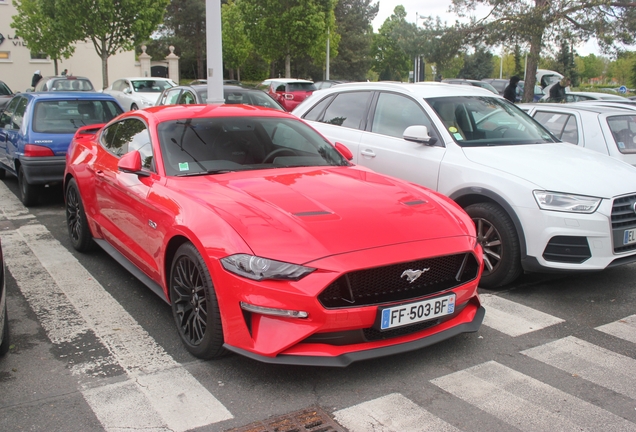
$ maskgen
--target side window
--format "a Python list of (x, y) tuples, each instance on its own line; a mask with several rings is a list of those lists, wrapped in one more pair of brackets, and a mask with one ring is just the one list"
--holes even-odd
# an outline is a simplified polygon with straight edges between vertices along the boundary
[[(570, 121), (571, 115), (559, 113), (541, 111), (537, 111), (533, 117), (560, 140), (567, 141), (573, 143), (578, 144), (578, 134), (576, 126), (576, 119)], [(573, 140), (574, 136), (577, 139)]]
[(166, 99), (162, 102), (160, 102), (160, 105), (172, 105), (177, 104), (179, 95), (180, 95), (181, 89), (174, 89), (176, 90), (171, 90), (166, 92), (164, 98)]
[(307, 120), (318, 121), (322, 118), (322, 115), (325, 108), (333, 99), (333, 95), (324, 99), (317, 104), (308, 111), (303, 118)]
[(18, 104), (22, 98), (16, 97), (11, 100), (7, 107), (2, 113), (0, 117), (0, 126), (3, 128), (8, 129), (12, 128), (12, 116), (14, 111), (15, 111)]
[(334, 101), (327, 107), (321, 122), (356, 129), (360, 129), (362, 120), (365, 116), (371, 95), (371, 91), (362, 91), (360, 92), (355, 92), (341, 93), (336, 96)]
[(196, 103), (196, 99), (192, 92), (188, 91), (184, 91), (179, 99), (179, 104), (194, 104)]
[(426, 126), (429, 132), (429, 136), (436, 137), (436, 135), (430, 119), (419, 105), (412, 99), (396, 94), (383, 92), (379, 96), (372, 123), (371, 132), (401, 138), (406, 128), (415, 125), (421, 125)]
[(25, 112), (27, 105), (27, 98), (21, 98), (15, 110), (12, 120), (12, 128), (16, 129), (20, 129), (22, 125)]
[(275, 91), (280, 92), (285, 92), (286, 87), (285, 84), (281, 84), (277, 86)]

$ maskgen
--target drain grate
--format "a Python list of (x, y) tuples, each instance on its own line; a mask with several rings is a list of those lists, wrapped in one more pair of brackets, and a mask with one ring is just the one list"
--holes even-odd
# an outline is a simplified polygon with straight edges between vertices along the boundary
[(257, 422), (243, 427), (231, 429), (225, 432), (346, 432), (346, 430), (335, 422), (328, 413), (318, 407), (311, 407), (306, 409), (266, 420)]

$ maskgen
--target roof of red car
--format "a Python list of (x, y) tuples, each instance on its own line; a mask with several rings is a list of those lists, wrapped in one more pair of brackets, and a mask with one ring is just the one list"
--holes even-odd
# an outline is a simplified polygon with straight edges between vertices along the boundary
[(140, 111), (129, 111), (128, 114), (145, 114), (154, 117), (156, 121), (160, 122), (186, 118), (226, 117), (237, 116), (279, 117), (284, 117), (296, 119), (296, 117), (282, 111), (257, 106), (234, 104), (223, 105), (219, 104), (192, 104), (188, 105), (170, 105), (150, 107)]

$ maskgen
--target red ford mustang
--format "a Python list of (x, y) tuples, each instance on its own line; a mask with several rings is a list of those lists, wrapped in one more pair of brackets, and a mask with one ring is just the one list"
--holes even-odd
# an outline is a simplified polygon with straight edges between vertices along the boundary
[(343, 366), (355, 361), (418, 349), (464, 332), (477, 332), (485, 314), (476, 292), (483, 261), (472, 221), (455, 203), (431, 190), (351, 165), (349, 151), (339, 143), (334, 146), (301, 120), (280, 111), (239, 105), (191, 105), (158, 107), (126, 113), (107, 124), (81, 127), (68, 150), (65, 178), (66, 217), (71, 242), (78, 251), (87, 251), (96, 243), (170, 304), (183, 345), (198, 358), (215, 358), (229, 350), (268, 363)]

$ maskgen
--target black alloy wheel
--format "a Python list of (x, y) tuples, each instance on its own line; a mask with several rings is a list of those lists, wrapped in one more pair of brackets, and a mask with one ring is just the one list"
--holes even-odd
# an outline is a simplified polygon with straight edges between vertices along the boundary
[(199, 358), (208, 359), (219, 357), (225, 354), (222, 326), (219, 309), (211, 277), (203, 259), (192, 243), (184, 243), (177, 251), (172, 262), (169, 284), (173, 315), (182, 341), (190, 353)]
[(495, 203), (477, 203), (464, 208), (475, 224), (478, 244), (482, 245), (484, 265), (480, 286), (490, 288), (499, 287), (510, 283), (520, 275), (522, 270), (520, 260), (520, 249), (519, 242), (513, 222), (505, 211)]
[(75, 179), (71, 179), (68, 184), (66, 191), (66, 218), (69, 236), (73, 247), (78, 251), (85, 252), (93, 249), (94, 244), (81, 198)]

